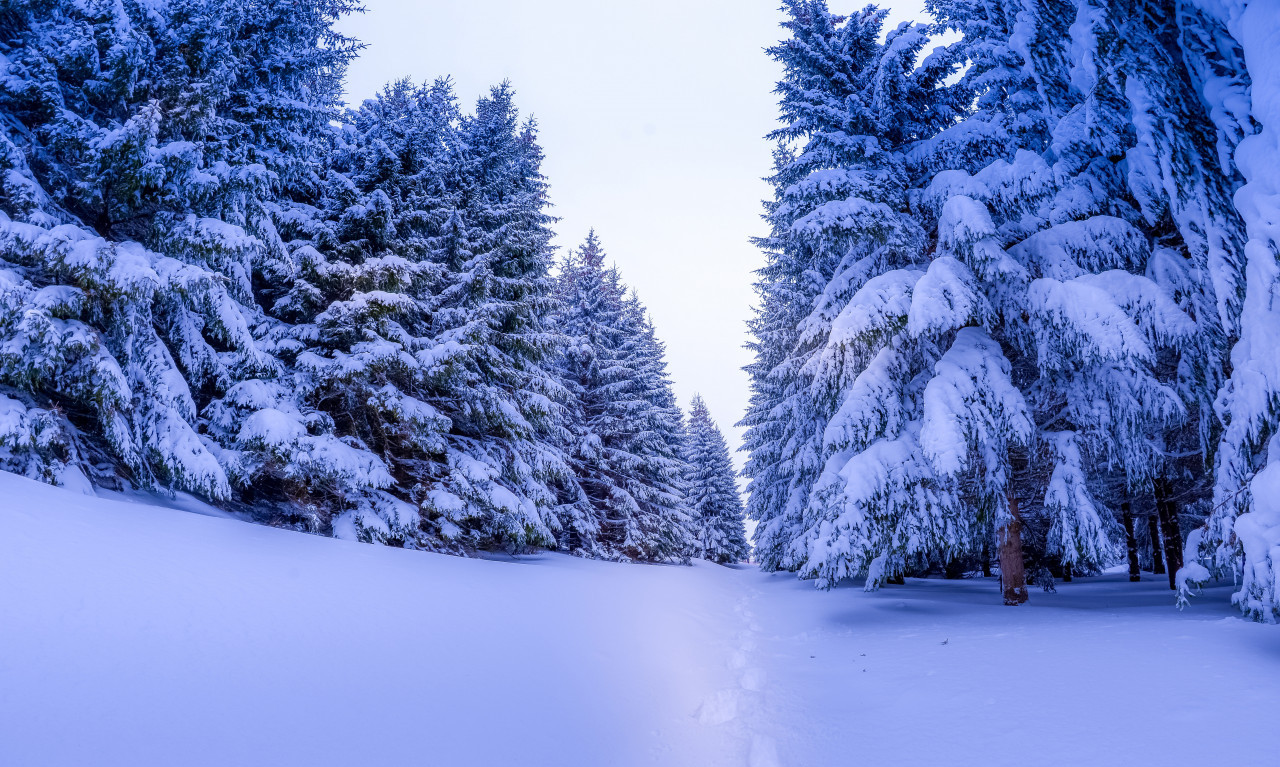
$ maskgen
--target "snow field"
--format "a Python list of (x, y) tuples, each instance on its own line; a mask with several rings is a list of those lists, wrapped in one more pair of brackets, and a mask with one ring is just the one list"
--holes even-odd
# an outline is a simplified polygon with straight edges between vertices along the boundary
[(727, 686), (732, 677), (716, 642), (732, 614), (732, 572), (716, 567), (623, 566), (554, 555), (510, 561), (469, 560), (332, 540), (138, 504), (96, 500), (0, 472), (0, 627), (0, 765), (351, 765), (356, 764), (523, 765), (742, 764), (722, 756), (732, 750), (731, 732), (705, 726), (697, 714), (708, 691)]
[(820, 767), (827, 765), (1274, 765), (1271, 738), (1280, 699), (1280, 634), (1237, 617), (1223, 585), (1179, 613), (1162, 577), (1130, 585), (1121, 574), (1059, 585), (1059, 594), (1034, 593), (1027, 607), (1003, 608), (992, 580), (914, 581), (869, 594), (852, 584), (824, 594), (791, 576), (698, 563), (692, 567), (622, 565), (551, 555), (505, 560), (460, 559), (321, 538), (145, 505), (91, 498), (0, 472), (0, 766), (49, 767), (68, 765), (476, 765)]

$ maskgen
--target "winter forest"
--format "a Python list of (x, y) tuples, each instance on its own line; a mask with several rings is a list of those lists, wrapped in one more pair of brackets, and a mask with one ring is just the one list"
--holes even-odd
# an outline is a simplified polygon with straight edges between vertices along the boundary
[[(412, 732), (423, 716), (468, 743), (439, 740), (441, 764), (522, 764), (479, 756), (476, 720), (446, 726), (452, 711), (494, 710), (530, 764), (601, 764), (595, 746), (645, 764), (835, 764), (836, 692), (869, 682), (866, 657), (882, 604), (926, 610), (930, 642), (862, 700), (935, 683), (907, 673), (966, 631), (1082, 631), (1076, 652), (1110, 653), (1117, 635), (1050, 608), (1057, 597), (1083, 611), (1141, 602), (1142, 627), (1232, 621), (1196, 641), (1268, 642), (1280, 617), (1280, 5), (1268, 0), (927, 0), (914, 22), (890, 23), (890, 9), (828, 0), (782, 0), (765, 57), (781, 79), (753, 84), (777, 102), (762, 230), (746, 344), (750, 404), (739, 423), (716, 423), (706, 388), (681, 407), (661, 334), (699, 329), (658, 323), (610, 250), (607, 230), (561, 247), (536, 108), (504, 81), (471, 103), (450, 79), (393, 79), (375, 93), (348, 93), (347, 71), (365, 47), (342, 27), (359, 0), (0, 0), (0, 465), (4, 479), (0, 584), (27, 583), (24, 599), (0, 608), (0, 654), (26, 658), (101, 580), (106, 614), (155, 628), (155, 604), (215, 625), (273, 625), (291, 654), (209, 655), (208, 667), (272, 670), (368, 663), (369, 673), (441, 686), (439, 708), (402, 721), (387, 690), (352, 686), (352, 732)], [(599, 723), (585, 736), (538, 746), (578, 709), (627, 688), (664, 701), (592, 714), (662, 736), (644, 762)], [(373, 752), (224, 752), (222, 764), (405, 763), (392, 736)], [(1029, 764), (1036, 760), (952, 762), (942, 750), (895, 762), (889, 733), (861, 740), (869, 764)], [(1280, 701), (1268, 686), (1200, 688), (1191, 695), (1230, 697), (1272, 718)], [(514, 678), (540, 680), (502, 705), (466, 697)], [(100, 736), (137, 755), (157, 741), (117, 723)], [(1098, 672), (1137, 680), (1144, 650), (1135, 646)], [(35, 701), (43, 688), (17, 659), (0, 671)], [(90, 764), (80, 752), (34, 752), (13, 764)], [(1130, 763), (1113, 740), (1069, 764)], [(231, 544), (201, 516), (238, 519), (245, 543)], [(975, 674), (1001, 660), (995, 639), (965, 667)], [(838, 632), (819, 618), (835, 608), (855, 611)], [(28, 705), (0, 691), (0, 713)], [(438, 617), (429, 632), (405, 610)], [(122, 664), (107, 641), (102, 667)], [(646, 719), (685, 706), (683, 719)]]
[(18, 2), (4, 9), (4, 154), (0, 343), (0, 463), (10, 471), (64, 485), (129, 485), (183, 490), (246, 510), (258, 521), (341, 537), (437, 551), (546, 546), (591, 556), (653, 561), (738, 560), (747, 555), (740, 506), (725, 443), (703, 410), (685, 423), (670, 391), (662, 343), (594, 235), (555, 266), (536, 123), (521, 119), (509, 85), (498, 85), (467, 112), (445, 78), (426, 85), (397, 80), (352, 111), (339, 108), (344, 68), (361, 47), (333, 28), (355, 5), (344, 0), (246, 3)]
[[(1280, 79), (1280, 13), (1267, 3), (986, 3), (934, 0), (930, 22), (883, 30), (884, 13), (874, 8), (839, 17), (822, 2), (788, 2), (787, 37), (769, 53), (783, 63), (774, 198), (768, 205), (767, 265), (760, 276), (748, 438), (749, 515), (760, 522), (754, 541), (762, 567), (794, 570), (824, 586), (865, 574), (868, 588), (935, 568), (999, 567), (1005, 604), (1026, 602), (1028, 580), (1045, 586), (1127, 560), (1131, 580), (1138, 580), (1143, 556), (1184, 600), (1213, 576), (1239, 579), (1233, 599), (1248, 617), (1274, 623), (1280, 616), (1279, 466), (1267, 462), (1280, 411), (1280, 362), (1275, 179), (1280, 169), (1269, 113)], [(928, 49), (932, 35), (954, 31), (959, 42)]]

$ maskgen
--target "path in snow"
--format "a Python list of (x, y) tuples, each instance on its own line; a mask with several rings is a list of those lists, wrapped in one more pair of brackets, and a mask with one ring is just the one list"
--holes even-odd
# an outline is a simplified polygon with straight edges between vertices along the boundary
[(1134, 585), (1110, 576), (1033, 593), (1030, 606), (1005, 609), (992, 581), (914, 581), (870, 595), (850, 586), (823, 594), (790, 576), (701, 564), (688, 568), (606, 564), (553, 555), (510, 561), (467, 560), (341, 542), (147, 506), (87, 498), (0, 473), (0, 766), (81, 765), (414, 765), (823, 767), (827, 765), (1274, 765), (1274, 719), (1280, 707), (1280, 629), (1238, 620), (1220, 587), (1180, 614), (1159, 579)]

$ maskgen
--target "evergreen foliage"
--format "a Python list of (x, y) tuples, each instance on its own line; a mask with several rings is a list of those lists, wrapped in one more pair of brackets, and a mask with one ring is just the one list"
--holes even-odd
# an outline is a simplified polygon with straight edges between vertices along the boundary
[(744, 511), (736, 480), (737, 473), (732, 464), (725, 439), (711, 416), (702, 397), (696, 394), (691, 403), (685, 434), (685, 459), (687, 466), (687, 492), (688, 504), (694, 517), (697, 542), (696, 556), (720, 563), (742, 562), (749, 553), (745, 535)]
[[(1229, 366), (1226, 351), (1252, 320), (1266, 326), (1265, 311), (1249, 312), (1247, 256), (1248, 175), (1259, 117), (1250, 111), (1244, 6), (1140, 2), (930, 1), (931, 26), (881, 30), (883, 13), (873, 8), (837, 16), (820, 0), (795, 0), (784, 5), (786, 38), (769, 53), (783, 65), (774, 199), (765, 205), (773, 234), (759, 242), (768, 260), (760, 274), (747, 435), (748, 515), (757, 521), (756, 546), (765, 569), (793, 569), (827, 587), (846, 576), (867, 575), (869, 589), (905, 570), (923, 572), (990, 552), (995, 529), (1026, 528), (1023, 557), (1065, 575), (1111, 565), (1118, 557), (1117, 511), (1122, 503), (1159, 509), (1166, 556), (1177, 566), (1182, 557), (1182, 528), (1217, 506), (1194, 544), (1218, 571), (1241, 567), (1242, 546), (1232, 536), (1238, 514), (1253, 513), (1245, 487), (1275, 420), (1254, 375), (1259, 340), (1238, 347)], [(1261, 617), (1275, 590), (1253, 581), (1240, 594), (1247, 613)], [(942, 32), (959, 40), (924, 53), (929, 38)], [(1257, 258), (1274, 264), (1276, 249), (1263, 243)], [(1202, 479), (1217, 458), (1217, 489)], [(1209, 576), (1197, 563), (1182, 579)]]
[(681, 415), (672, 395), (662, 345), (658, 342), (642, 305), (634, 295), (629, 295), (616, 269), (605, 265), (606, 254), (593, 230), (581, 246), (568, 255), (561, 267), (559, 294), (561, 306), (554, 326), (569, 338), (560, 362), (561, 378), (573, 397), (569, 453), (582, 492), (577, 519), (578, 530), (569, 545), (588, 547), (581, 542), (586, 531), (593, 531), (595, 552), (605, 557), (649, 560), (686, 560), (695, 553), (695, 522), (685, 499), (683, 483), (686, 471), (682, 453)]
[[(611, 309), (600, 391), (561, 376), (575, 338), (553, 330), (557, 285), (552, 274), (552, 227), (536, 123), (520, 118), (510, 85), (498, 85), (464, 114), (447, 79), (423, 86), (397, 81), (349, 113), (339, 109), (345, 67), (360, 48), (334, 25), (359, 7), (349, 0), (112, 2), (19, 0), (0, 8), (0, 316), (0, 467), (82, 490), (97, 484), (189, 491), (246, 510), (260, 520), (368, 541), (426, 549), (562, 547), (587, 555), (684, 560), (694, 551), (684, 492), (680, 420), (658, 339), (637, 298), (627, 296), (615, 272), (597, 271)], [(618, 482), (614, 493), (591, 483), (602, 471)]]
[[(293, 264), (274, 227), (273, 199), (306, 183), (319, 135), (336, 112), (340, 79), (356, 46), (333, 31), (333, 22), (350, 8), (346, 2), (323, 0), (240, 8), (231, 3), (175, 2), (160, 10), (138, 3), (77, 3), (52, 1), (10, 3), (4, 8), (0, 105), (6, 115), (3, 143), (6, 185), (2, 199), (0, 322), (0, 380), (54, 441), (69, 446), (48, 459), (89, 468), (102, 482), (118, 472), (137, 484), (181, 488), (219, 499), (230, 496), (239, 461), (224, 452), (226, 435), (263, 436), (224, 397), (251, 381), (262, 409), (288, 410), (289, 377), (272, 339), (276, 324), (259, 303), (263, 282), (287, 280)], [(223, 416), (218, 430), (203, 428), (202, 418)], [(67, 471), (51, 463), (38, 472), (51, 476)]]
[(111, 2), (103, 0), (13, 0), (0, 9), (0, 469), (91, 492), (95, 485), (189, 491), (276, 524), (372, 542), (453, 552), (545, 546), (619, 560), (736, 562), (746, 557), (742, 514), (756, 521), (755, 553), (765, 570), (789, 569), (826, 587), (857, 574), (873, 589), (908, 572), (964, 569), (1000, 546), (1003, 566), (1068, 577), (1115, 563), (1123, 534), (1137, 551), (1132, 514), (1154, 510), (1146, 535), (1182, 599), (1209, 577), (1238, 576), (1240, 609), (1256, 620), (1280, 621), (1280, 507), (1272, 502), (1280, 424), (1277, 201), (1277, 15), (1260, 0), (928, 0), (929, 21), (886, 29), (881, 9), (834, 14), (824, 0), (783, 0), (785, 39), (767, 52), (782, 68), (774, 170), (752, 333), (751, 402), (744, 420), (748, 498), (742, 506), (724, 439), (699, 397), (684, 424), (652, 319), (592, 235), (553, 272), (552, 224), (536, 123), (521, 117), (506, 83), (463, 110), (449, 81), (393, 83), (352, 111), (340, 109), (344, 70), (361, 47), (335, 27), (359, 6), (349, 0)]

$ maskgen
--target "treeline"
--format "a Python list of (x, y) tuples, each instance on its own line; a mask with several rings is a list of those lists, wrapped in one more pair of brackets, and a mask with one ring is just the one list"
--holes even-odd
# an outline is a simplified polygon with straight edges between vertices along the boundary
[(1266, 450), (1280, 423), (1280, 316), (1272, 305), (1278, 281), (1276, 222), (1278, 63), (1266, 35), (1280, 26), (1275, 6), (1261, 2), (1226, 4), (1142, 0), (1074, 3), (930, 1), (928, 22), (884, 28), (885, 12), (872, 8), (837, 16), (823, 0), (785, 0), (785, 39), (769, 52), (783, 67), (775, 169), (754, 331), (753, 401), (746, 419), (750, 517), (759, 521), (755, 545), (765, 568), (794, 570), (826, 587), (847, 576), (866, 575), (869, 589), (906, 574), (999, 567), (1007, 603), (1026, 601), (1028, 576), (1045, 584), (1129, 560), (1131, 571), (1159, 563), (1183, 596), (1212, 576), (1238, 578), (1241, 609), (1257, 620), (1279, 619), (1280, 504)]
[(427, 85), (395, 82), (351, 112), (340, 109), (344, 70), (360, 48), (333, 25), (357, 6), (347, 0), (174, 0), (170, 2), (26, 0), (0, 10), (0, 468), (59, 484), (182, 489), (241, 510), (266, 523), (432, 551), (545, 546), (613, 559), (737, 561), (745, 556), (742, 515), (723, 438), (700, 406), (687, 425), (672, 393), (661, 344), (642, 304), (609, 266), (594, 234), (553, 271), (552, 225), (535, 122), (520, 118), (508, 85), (496, 87), (467, 114), (446, 79)]

